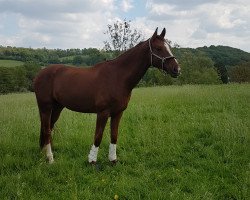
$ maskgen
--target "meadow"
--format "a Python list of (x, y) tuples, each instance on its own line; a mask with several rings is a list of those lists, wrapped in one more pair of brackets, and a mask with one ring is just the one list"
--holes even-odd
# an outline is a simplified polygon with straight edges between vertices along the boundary
[(0, 67), (14, 67), (23, 65), (23, 62), (22, 61), (10, 60), (0, 60)]
[(249, 199), (250, 193), (250, 84), (203, 85), (170, 86), (166, 87), (138, 88), (134, 90), (128, 107), (121, 121), (117, 152), (119, 161), (114, 167), (108, 162), (109, 126), (106, 127), (103, 140), (99, 151), (97, 167), (92, 166), (87, 163), (87, 157), (93, 141), (96, 115), (92, 114), (81, 114), (64, 109), (53, 134), (55, 163), (51, 165), (46, 163), (44, 154), (39, 151), (39, 134), (40, 124), (34, 93), (0, 95), (0, 199), (120, 199), (232, 199)]

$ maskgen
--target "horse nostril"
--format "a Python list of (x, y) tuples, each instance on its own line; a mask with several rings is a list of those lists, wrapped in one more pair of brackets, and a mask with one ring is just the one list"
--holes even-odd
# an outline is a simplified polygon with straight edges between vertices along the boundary
[(176, 67), (173, 69), (173, 73), (179, 75), (180, 73), (180, 67)]

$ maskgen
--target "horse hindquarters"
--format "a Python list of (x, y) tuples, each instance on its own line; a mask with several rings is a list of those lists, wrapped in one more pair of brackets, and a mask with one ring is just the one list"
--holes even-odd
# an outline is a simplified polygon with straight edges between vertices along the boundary
[(53, 74), (54, 68), (52, 67), (48, 67), (40, 72), (37, 76), (34, 82), (34, 87), (38, 106), (39, 110), (41, 124), (40, 135), (40, 145), (41, 149), (45, 149), (46, 151), (47, 157), (50, 163), (54, 162), (53, 161), (53, 155), (51, 149), (51, 131), (52, 127), (59, 116), (58, 112), (53, 112), (53, 99), (52, 95), (53, 87)]

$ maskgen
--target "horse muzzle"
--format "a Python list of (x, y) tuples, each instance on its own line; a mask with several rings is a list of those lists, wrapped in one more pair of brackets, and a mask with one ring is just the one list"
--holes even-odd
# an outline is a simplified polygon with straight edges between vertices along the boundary
[(177, 78), (181, 73), (181, 69), (178, 65), (178, 67), (174, 67), (171, 72), (171, 76), (174, 78)]

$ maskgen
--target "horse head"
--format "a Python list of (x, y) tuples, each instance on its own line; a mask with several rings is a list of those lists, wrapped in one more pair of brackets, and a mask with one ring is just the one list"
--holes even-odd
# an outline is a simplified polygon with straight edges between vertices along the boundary
[(164, 28), (159, 36), (157, 33), (158, 29), (157, 27), (154, 33), (150, 39), (148, 40), (149, 44), (150, 51), (151, 55), (151, 66), (158, 68), (169, 74), (173, 77), (176, 78), (180, 73), (180, 67), (176, 59), (172, 53), (170, 47), (169, 43), (164, 38), (166, 33), (166, 29)]

